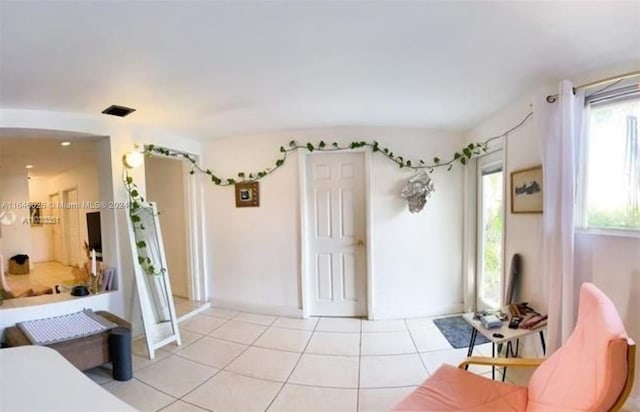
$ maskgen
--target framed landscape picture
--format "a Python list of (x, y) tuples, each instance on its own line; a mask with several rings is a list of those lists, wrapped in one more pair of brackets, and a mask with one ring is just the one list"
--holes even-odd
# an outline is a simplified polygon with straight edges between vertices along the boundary
[(244, 182), (242, 183), (236, 183), (235, 187), (236, 207), (257, 207), (260, 205), (259, 200), (259, 182)]
[(511, 213), (543, 213), (543, 194), (544, 188), (543, 183), (542, 166), (534, 167), (511, 172)]

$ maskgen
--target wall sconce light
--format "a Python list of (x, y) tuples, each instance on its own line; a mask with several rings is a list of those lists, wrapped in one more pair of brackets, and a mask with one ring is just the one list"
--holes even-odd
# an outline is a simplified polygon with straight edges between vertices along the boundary
[(144, 153), (137, 151), (133, 151), (126, 153), (123, 157), (123, 162), (126, 167), (130, 169), (136, 168), (142, 165), (144, 161)]

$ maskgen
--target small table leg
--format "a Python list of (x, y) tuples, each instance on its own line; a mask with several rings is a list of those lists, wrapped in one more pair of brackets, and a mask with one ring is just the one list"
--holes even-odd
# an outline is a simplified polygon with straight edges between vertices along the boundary
[[(492, 342), (492, 358), (495, 358), (495, 351), (496, 347), (495, 343)], [(492, 380), (495, 380), (495, 365), (492, 365)]]
[[(467, 355), (468, 357), (472, 356), (473, 351), (475, 344), (476, 338), (478, 333), (477, 329), (473, 328), (470, 340), (470, 342)], [(468, 366), (470, 365), (465, 365), (465, 370), (468, 370)]]
[(543, 351), (543, 355), (546, 355), (546, 345), (544, 337), (543, 330), (540, 330), (539, 334), (540, 334), (541, 343)]

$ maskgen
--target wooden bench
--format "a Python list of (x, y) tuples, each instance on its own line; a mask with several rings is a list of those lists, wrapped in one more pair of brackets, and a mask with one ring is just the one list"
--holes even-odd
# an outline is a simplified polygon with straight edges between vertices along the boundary
[[(90, 369), (110, 362), (108, 339), (109, 335), (108, 331), (102, 333), (62, 342), (52, 344), (47, 346), (57, 351), (72, 364), (80, 370)], [(30, 345), (32, 344), (19, 328), (15, 327), (6, 328), (5, 333), (4, 342), (7, 347), (12, 347)], [(114, 323), (121, 327), (131, 328), (130, 323), (106, 311), (98, 311), (97, 314)]]

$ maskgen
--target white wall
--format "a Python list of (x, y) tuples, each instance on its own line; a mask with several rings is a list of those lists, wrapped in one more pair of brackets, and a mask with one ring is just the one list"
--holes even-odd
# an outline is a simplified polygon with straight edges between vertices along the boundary
[[(34, 263), (43, 262), (50, 260), (49, 253), (50, 242), (49, 237), (50, 226), (45, 224), (37, 226), (31, 226), (31, 248), (30, 261)], [(43, 202), (45, 205), (48, 200), (46, 196), (48, 184), (47, 183), (48, 178), (32, 177), (28, 182), (29, 200), (32, 202)], [(41, 209), (41, 216), (48, 216), (51, 214), (49, 209)]]
[[(100, 200), (128, 201), (128, 195), (122, 182), (122, 156), (133, 149), (135, 145), (154, 144), (200, 155), (200, 142), (159, 129), (136, 125), (134, 121), (102, 115), (89, 116), (74, 114), (42, 111), (2, 109), (0, 113), (0, 127), (60, 130), (91, 134), (110, 138), (98, 142), (98, 169), (100, 177)], [(44, 304), (36, 307), (39, 317), (52, 316), (67, 313), (87, 307), (97, 310), (109, 310), (130, 320), (134, 325), (134, 330), (139, 330), (141, 323), (135, 291), (132, 259), (127, 226), (127, 213), (125, 209), (101, 209), (101, 218), (103, 238), (103, 254), (106, 264), (114, 266), (118, 269), (119, 290), (113, 293), (73, 301), (63, 304)], [(33, 318), (34, 309), (24, 308), (12, 309), (12, 317), (4, 316), (0, 317), (0, 329), (19, 321)], [(143, 193), (145, 185), (143, 168), (137, 168), (131, 174)]]
[(187, 232), (186, 219), (187, 215), (185, 204), (186, 189), (184, 179), (190, 178), (184, 164), (185, 160), (154, 156), (145, 158), (145, 173), (147, 200), (156, 202), (159, 214), (159, 221), (165, 244), (165, 252), (173, 296), (189, 298), (187, 250)]
[[(611, 298), (623, 319), (627, 331), (636, 342), (640, 342), (640, 321), (638, 317), (640, 310), (640, 252), (640, 238), (611, 236), (602, 234), (579, 232), (576, 236), (576, 273), (584, 281), (592, 282), (601, 289)], [(542, 215), (516, 215), (507, 213), (505, 245), (508, 259), (515, 253), (521, 253), (523, 257), (523, 275), (522, 298), (545, 310), (547, 306), (547, 297), (543, 289), (544, 278), (541, 269)], [(530, 166), (541, 164), (540, 151), (534, 129), (534, 117), (521, 128), (509, 135), (507, 139), (507, 172)], [(478, 126), (467, 134), (468, 141), (479, 137), (499, 134), (515, 125), (531, 110), (529, 104), (532, 99), (525, 97), (518, 100)], [(640, 410), (640, 385), (635, 384), (635, 399), (629, 402), (635, 403), (632, 410)], [(526, 345), (526, 350), (530, 353), (538, 352), (538, 340), (529, 340)], [(640, 378), (640, 356), (636, 366), (636, 383)], [(554, 87), (542, 86), (541, 90), (548, 90), (551, 94)], [(510, 210), (510, 204), (506, 204), (507, 210)]]
[[(373, 224), (372, 243), (366, 246), (373, 248), (374, 312), (370, 316), (378, 319), (420, 316), (460, 310), (462, 301), (461, 289), (462, 211), (462, 175), (458, 167), (450, 172), (436, 171), (433, 175), (436, 191), (423, 212), (412, 216), (398, 194), (405, 182), (413, 173), (399, 168), (382, 156), (373, 154), (371, 172)], [(281, 313), (300, 314), (301, 302), (300, 279), (300, 227), (298, 154), (291, 154), (285, 166), (260, 182), (260, 208), (235, 208), (234, 187), (206, 186), (207, 232), (210, 242), (208, 257), (213, 276), (210, 292), (215, 301), (252, 306)], [(406, 157), (429, 159), (436, 155), (445, 158), (459, 148), (461, 141), (457, 136), (441, 132), (419, 129), (349, 127), (328, 129), (315, 129), (229, 138), (205, 144), (204, 155), (205, 165), (220, 176), (233, 177), (240, 171), (249, 172), (272, 166), (280, 155), (278, 148), (294, 138), (299, 142), (375, 140)]]
[(6, 206), (12, 206), (5, 208), (0, 208), (0, 212), (5, 212), (7, 217), (11, 212), (16, 219), (14, 223), (2, 225), (2, 242), (0, 245), (0, 253), (4, 258), (6, 271), (8, 267), (8, 262), (11, 257), (17, 254), (25, 254), (31, 256), (32, 250), (32, 233), (30, 224), (24, 223), (24, 219), (29, 217), (29, 208), (24, 208), (27, 204), (29, 200), (27, 173), (26, 168), (23, 173), (19, 174), (6, 175), (0, 176), (0, 203), (7, 202)]
[[(62, 201), (62, 192), (72, 188), (77, 188), (78, 202), (80, 206), (85, 206), (90, 202), (96, 202), (100, 200), (99, 191), (98, 166), (95, 162), (91, 162), (54, 176), (33, 178), (29, 182), (30, 201), (35, 202), (49, 203), (49, 195), (59, 192)], [(32, 240), (33, 244), (32, 251), (34, 262), (54, 260), (50, 253), (50, 227), (46, 225), (32, 227)], [(84, 258), (84, 250), (82, 246), (84, 242), (88, 242), (88, 236), (86, 218), (86, 213), (97, 210), (82, 207), (78, 208), (79, 219), (80, 245), (72, 245), (80, 250), (78, 255)], [(52, 213), (50, 209), (42, 209), (42, 215), (48, 215)], [(61, 208), (60, 215), (64, 220)], [(74, 264), (79, 262), (71, 262)]]
[[(511, 133), (506, 137), (504, 147), (505, 155), (504, 174), (507, 187), (505, 208), (506, 212), (505, 225), (505, 271), (509, 273), (511, 257), (516, 253), (522, 255), (522, 280), (520, 288), (520, 296), (534, 305), (545, 310), (547, 305), (546, 297), (541, 284), (537, 277), (541, 270), (542, 214), (511, 214), (510, 183), (510, 176), (512, 172), (541, 164), (540, 150), (534, 128), (534, 116), (520, 128)], [(517, 124), (532, 110), (530, 106), (530, 99), (524, 98), (515, 102), (467, 133), (467, 141), (482, 141), (488, 137), (498, 135)]]

